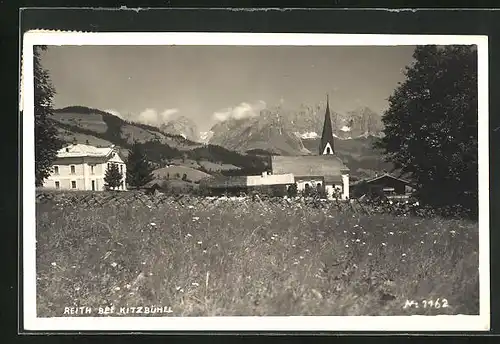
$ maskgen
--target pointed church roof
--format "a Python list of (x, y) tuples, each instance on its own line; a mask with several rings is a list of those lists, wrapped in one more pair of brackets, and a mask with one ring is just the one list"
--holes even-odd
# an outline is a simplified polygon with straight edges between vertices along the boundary
[(334, 151), (333, 132), (330, 113), (329, 104), (329, 99), (327, 94), (327, 103), (326, 107), (324, 124), (321, 138), (319, 150), (319, 154), (322, 155), (324, 150), (327, 145), (328, 144), (329, 144), (332, 150), (332, 154)]

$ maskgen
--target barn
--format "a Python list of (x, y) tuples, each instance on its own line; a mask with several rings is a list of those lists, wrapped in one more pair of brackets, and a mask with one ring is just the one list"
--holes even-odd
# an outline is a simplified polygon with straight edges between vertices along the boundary
[(408, 181), (394, 176), (385, 172), (384, 174), (368, 179), (361, 180), (350, 186), (352, 197), (357, 198), (369, 193), (374, 194), (382, 194), (389, 198), (408, 198), (410, 194), (414, 191), (412, 184)]

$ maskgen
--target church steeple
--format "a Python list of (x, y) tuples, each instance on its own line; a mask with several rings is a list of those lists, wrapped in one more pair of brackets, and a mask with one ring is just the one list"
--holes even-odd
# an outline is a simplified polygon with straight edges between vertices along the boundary
[(324, 124), (319, 151), (319, 155), (334, 155), (334, 150), (333, 133), (330, 114), (329, 105), (329, 98), (327, 94), (327, 102), (325, 116)]

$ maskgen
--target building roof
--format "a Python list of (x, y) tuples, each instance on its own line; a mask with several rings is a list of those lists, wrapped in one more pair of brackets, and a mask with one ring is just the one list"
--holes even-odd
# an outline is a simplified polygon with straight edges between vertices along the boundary
[(205, 185), (210, 188), (218, 188), (241, 187), (247, 187), (247, 176), (216, 176), (218, 177), (207, 178), (200, 181), (200, 185), (201, 184)]
[(330, 113), (329, 106), (329, 100), (327, 95), (327, 102), (325, 114), (324, 124), (321, 139), (320, 141), (319, 154), (322, 154), (327, 144), (330, 144), (331, 149), (333, 154), (334, 151), (333, 132)]
[(339, 176), (349, 171), (348, 167), (337, 157), (334, 155), (322, 155), (318, 156), (272, 156), (271, 158), (272, 174), (283, 174), (292, 173), (295, 177), (318, 176), (328, 177)]
[(58, 158), (77, 157), (106, 157), (110, 155), (115, 151), (114, 146), (108, 147), (97, 147), (89, 145), (81, 144), (71, 144), (64, 147), (58, 151), (57, 156)]
[(376, 181), (383, 178), (388, 178), (400, 181), (400, 182), (411, 185), (411, 182), (396, 177), (388, 173), (387, 173), (382, 174), (382, 175), (367, 179), (364, 179), (357, 182), (354, 184), (357, 184), (362, 182), (369, 183)]

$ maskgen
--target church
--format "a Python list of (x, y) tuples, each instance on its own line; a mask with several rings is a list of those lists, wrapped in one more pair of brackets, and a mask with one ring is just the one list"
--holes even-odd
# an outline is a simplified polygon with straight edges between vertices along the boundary
[(337, 194), (342, 199), (349, 199), (349, 168), (335, 154), (334, 139), (329, 106), (329, 100), (327, 95), (327, 102), (325, 114), (323, 130), (318, 151), (318, 155), (298, 156), (272, 156), (271, 161), (272, 175), (293, 174), (298, 191), (303, 191), (309, 189), (317, 190), (318, 188), (326, 192), (328, 199), (335, 199)]

